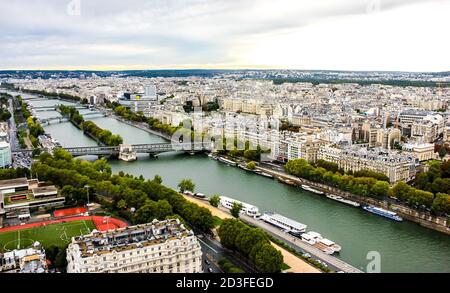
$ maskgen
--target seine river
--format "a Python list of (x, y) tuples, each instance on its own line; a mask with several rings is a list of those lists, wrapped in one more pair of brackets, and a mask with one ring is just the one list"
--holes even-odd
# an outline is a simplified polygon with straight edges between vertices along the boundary
[[(344, 247), (338, 257), (364, 271), (369, 261), (366, 258), (369, 251), (378, 251), (381, 256), (381, 272), (450, 272), (450, 237), (409, 222), (396, 223), (355, 208), (306, 192), (298, 188), (287, 186), (274, 180), (246, 172), (237, 168), (230, 167), (201, 155), (195, 156), (172, 153), (153, 158), (143, 155), (135, 162), (128, 163), (116, 160), (109, 161), (115, 173), (122, 171), (131, 174), (151, 178), (158, 174), (162, 176), (164, 185), (175, 187), (182, 178), (191, 178), (196, 183), (196, 191), (211, 195), (215, 194), (224, 195), (258, 206), (261, 211), (274, 211), (308, 225), (308, 230), (318, 232)], [(126, 143), (136, 144), (165, 142), (163, 139), (108, 117), (91, 119), (101, 127), (121, 135)], [(94, 146), (95, 142), (83, 135), (84, 134), (69, 122), (44, 126), (45, 130), (65, 146)], [(35, 106), (54, 104), (56, 101), (44, 101), (34, 100), (30, 102)], [(59, 116), (58, 112), (37, 112), (39, 117), (50, 117)]]

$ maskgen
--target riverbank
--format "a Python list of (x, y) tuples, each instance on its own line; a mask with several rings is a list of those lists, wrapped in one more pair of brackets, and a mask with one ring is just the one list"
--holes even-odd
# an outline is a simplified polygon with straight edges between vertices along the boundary
[(449, 223), (448, 219), (431, 215), (431, 214), (424, 212), (420, 212), (399, 204), (380, 200), (373, 198), (357, 196), (333, 187), (326, 185), (317, 183), (282, 172), (276, 171), (271, 169), (258, 166), (256, 169), (270, 174), (276, 177), (280, 177), (284, 179), (290, 180), (298, 186), (305, 184), (309, 185), (318, 190), (326, 193), (330, 193), (338, 195), (346, 199), (354, 201), (364, 205), (372, 205), (395, 212), (405, 219), (416, 223), (422, 226), (445, 234), (450, 235), (450, 227), (448, 227)]
[[(271, 243), (274, 247), (281, 252), (284, 258), (284, 263), (286, 263), (290, 268), (283, 272), (296, 273), (321, 273), (321, 271), (293, 254), (285, 249), (272, 242)], [(208, 203), (204, 201), (190, 197), (190, 196), (183, 195), (187, 200), (192, 202), (211, 211), (212, 215), (220, 218), (221, 219), (227, 219), (234, 218), (230, 214), (218, 208), (212, 206)]]
[[(374, 198), (358, 196), (327, 185), (314, 182), (288, 174), (283, 171), (278, 171), (268, 168), (257, 166), (253, 172), (258, 171), (272, 175), (275, 178), (280, 178), (284, 180), (289, 180), (291, 184), (288, 185), (299, 187), (303, 184), (305, 184), (325, 193), (325, 194), (329, 193), (337, 195), (349, 200), (357, 202), (362, 205), (371, 205), (395, 212), (405, 219), (418, 224), (423, 227), (437, 231), (445, 234), (450, 235), (450, 222), (447, 218), (434, 216), (427, 212), (421, 212), (395, 202), (391, 202), (384, 200), (379, 200)], [(228, 159), (227, 157), (218, 155), (218, 157)], [(239, 166), (239, 162), (237, 162), (237, 167)], [(281, 181), (280, 184), (284, 184)]]

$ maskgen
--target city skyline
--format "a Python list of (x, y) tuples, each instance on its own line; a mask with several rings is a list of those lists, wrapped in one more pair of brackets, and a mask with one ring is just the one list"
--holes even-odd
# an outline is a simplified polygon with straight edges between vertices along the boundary
[[(52, 1), (42, 0), (31, 3), (18, 1), (3, 4), (1, 25), (5, 28), (0, 48), (0, 70), (83, 70), (204, 69), (286, 69), (309, 70), (386, 71), (440, 72), (449, 70), (450, 66), (445, 57), (450, 48), (442, 33), (444, 28), (449, 26), (449, 20), (445, 16), (450, 7), (450, 1), (397, 1), (379, 0), (357, 1), (349, 0), (339, 4), (332, 1), (260, 1), (143, 1), (136, 0), (125, 5), (119, 1), (109, 1), (107, 6), (104, 1)], [(421, 36), (437, 42), (425, 42)]]

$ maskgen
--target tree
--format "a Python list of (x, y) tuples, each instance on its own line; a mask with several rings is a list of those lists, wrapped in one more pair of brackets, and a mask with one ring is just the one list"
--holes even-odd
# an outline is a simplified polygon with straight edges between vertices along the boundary
[(406, 200), (408, 199), (413, 188), (405, 183), (406, 182), (398, 182), (390, 191), (390, 196), (394, 197), (400, 200)]
[(443, 145), (439, 148), (438, 153), (441, 159), (445, 157), (447, 153), (447, 151), (444, 145)]
[(194, 192), (195, 188), (195, 185), (191, 179), (183, 179), (178, 185), (179, 188), (181, 192), (189, 191)]
[(256, 163), (253, 161), (251, 161), (246, 164), (246, 168), (251, 169), (249, 170), (254, 170), (256, 167)]
[(220, 197), (219, 195), (216, 195), (212, 196), (209, 200), (209, 202), (212, 206), (217, 207), (219, 206), (220, 201)]
[(379, 198), (383, 198), (387, 196), (389, 191), (389, 183), (384, 181), (377, 181), (372, 187), (370, 191), (370, 194), (375, 197)]
[(445, 214), (450, 215), (450, 195), (441, 193), (437, 193), (432, 205), (432, 211), (438, 214)]
[(234, 202), (230, 211), (231, 215), (236, 218), (238, 218), (241, 210), (243, 206), (242, 203), (240, 203)]
[(117, 208), (121, 210), (122, 210), (126, 209), (127, 205), (125, 200), (121, 199), (117, 204)]
[(157, 174), (157, 175), (154, 176), (153, 182), (154, 182), (158, 184), (162, 184), (163, 181), (161, 176)]
[(275, 273), (280, 272), (283, 261), (283, 257), (280, 251), (276, 250), (270, 243), (264, 243), (258, 252), (256, 252), (255, 258), (255, 262), (256, 267), (260, 272), (265, 273)]

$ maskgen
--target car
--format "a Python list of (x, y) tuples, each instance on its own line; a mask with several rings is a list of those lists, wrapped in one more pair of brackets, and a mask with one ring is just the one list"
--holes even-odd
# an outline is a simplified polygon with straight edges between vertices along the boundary
[(208, 265), (210, 265), (210, 262), (209, 261), (205, 259), (205, 263)]
[(212, 268), (208, 268), (207, 270), (209, 273), (213, 273), (214, 272)]

